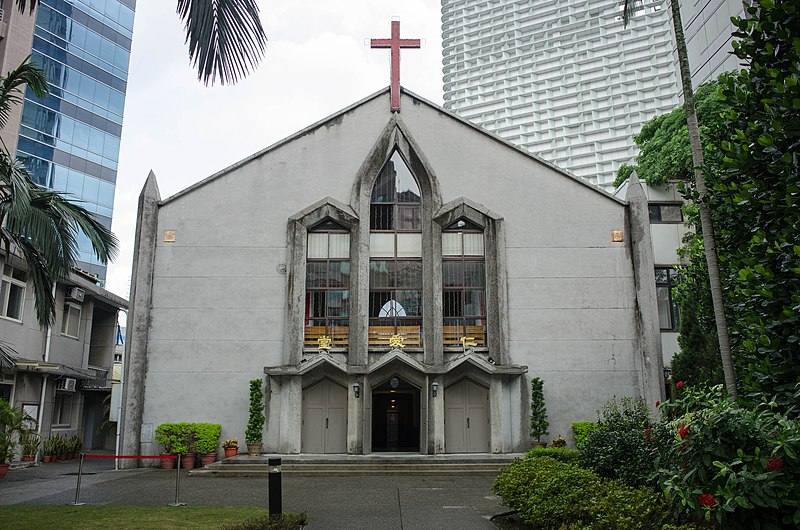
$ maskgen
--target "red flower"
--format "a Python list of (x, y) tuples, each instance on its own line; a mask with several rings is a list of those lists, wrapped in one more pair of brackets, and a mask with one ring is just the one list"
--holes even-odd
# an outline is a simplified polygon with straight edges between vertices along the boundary
[(688, 427), (685, 422), (679, 430), (679, 433), (678, 433), (681, 439), (683, 439), (687, 437), (689, 433), (689, 427)]
[(676, 388), (681, 389), (683, 386), (683, 381), (678, 381), (676, 384)]
[(653, 434), (653, 428), (649, 427), (645, 429), (644, 433), (644, 437), (645, 443), (650, 443), (656, 441), (656, 439), (654, 435)]
[(784, 466), (784, 460), (779, 457), (774, 457), (776, 458), (771, 458), (767, 460), (767, 469), (771, 471), (780, 471)]
[(716, 503), (714, 496), (709, 493), (699, 495), (698, 499), (698, 503), (702, 506), (710, 508), (714, 507)]
[(660, 400), (657, 400), (655, 404), (656, 407), (659, 407), (661, 403)]

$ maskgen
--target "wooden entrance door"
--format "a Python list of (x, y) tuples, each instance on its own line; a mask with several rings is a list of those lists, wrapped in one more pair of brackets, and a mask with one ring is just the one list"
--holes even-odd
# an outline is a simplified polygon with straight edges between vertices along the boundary
[(325, 380), (308, 388), (303, 391), (301, 450), (305, 453), (346, 453), (347, 414), (347, 393), (346, 388), (330, 381)]
[(489, 407), (488, 389), (465, 379), (445, 389), (445, 452), (453, 453), (489, 452), (490, 442)]

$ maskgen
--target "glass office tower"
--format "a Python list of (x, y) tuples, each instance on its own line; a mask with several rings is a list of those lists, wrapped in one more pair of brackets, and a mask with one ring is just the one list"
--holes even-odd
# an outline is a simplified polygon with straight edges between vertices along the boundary
[[(39, 99), (28, 89), (25, 95), (16, 156), (25, 162), (33, 179), (42, 186), (67, 194), (93, 213), (104, 226), (111, 227), (130, 54), (135, 5), (135, 0), (40, 0), (36, 15), (32, 47), (32, 60), (42, 66), (50, 85), (50, 93), (43, 99)], [(78, 267), (104, 280), (107, 269), (95, 257), (88, 239), (80, 235)]]

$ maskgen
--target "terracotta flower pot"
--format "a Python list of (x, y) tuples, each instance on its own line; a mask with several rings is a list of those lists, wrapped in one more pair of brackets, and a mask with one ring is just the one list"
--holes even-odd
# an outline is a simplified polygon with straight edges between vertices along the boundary
[(3, 463), (1, 464), (0, 465), (0, 479), (4, 478), (10, 466), (11, 465), (7, 463)]
[(235, 457), (238, 453), (238, 447), (232, 447), (228, 448), (224, 448), (225, 456), (225, 458), (230, 458)]
[[(176, 458), (163, 458), (160, 460), (162, 469), (174, 469), (176, 462)], [(161, 456), (171, 455), (174, 456), (174, 453), (161, 453)]]
[(181, 456), (181, 469), (190, 470), (194, 469), (195, 465), (196, 453), (192, 452)]
[(31, 462), (35, 461), (35, 455), (23, 455), (22, 458), (22, 462)]
[(205, 467), (206, 466), (215, 462), (217, 456), (216, 452), (212, 453), (201, 454), (200, 456), (201, 466)]
[(48, 463), (52, 462), (53, 458), (53, 455), (44, 455), (43, 458), (43, 463)]

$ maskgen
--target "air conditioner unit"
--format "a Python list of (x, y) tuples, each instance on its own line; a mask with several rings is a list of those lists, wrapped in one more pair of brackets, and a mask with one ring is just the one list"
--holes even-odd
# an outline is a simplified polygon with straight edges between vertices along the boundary
[(64, 391), (69, 392), (75, 392), (77, 384), (77, 380), (73, 378), (64, 378), (58, 380), (56, 386), (56, 390)]
[(79, 302), (84, 302), (85, 292), (82, 288), (74, 287), (67, 291), (67, 298)]

